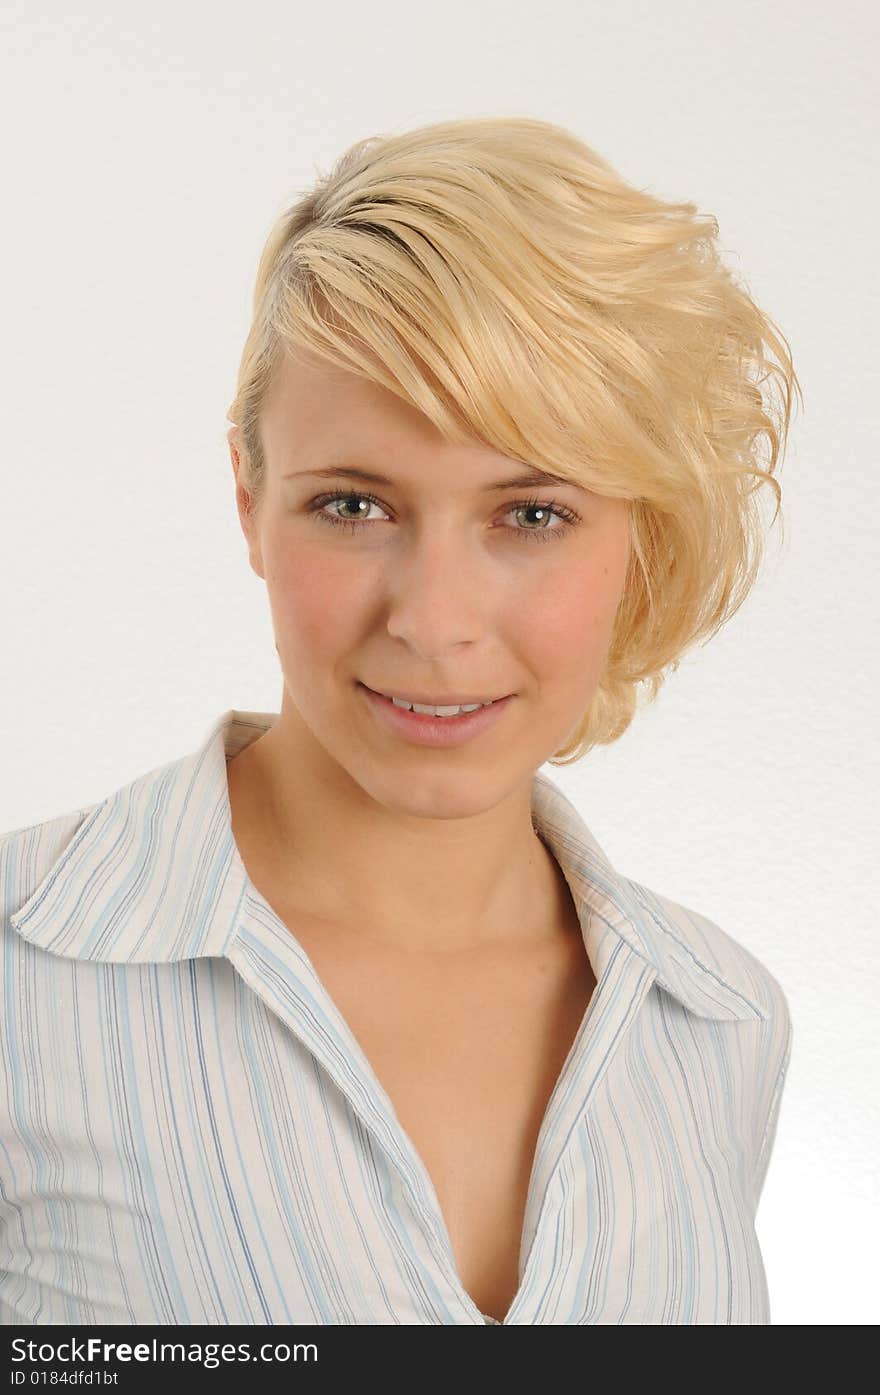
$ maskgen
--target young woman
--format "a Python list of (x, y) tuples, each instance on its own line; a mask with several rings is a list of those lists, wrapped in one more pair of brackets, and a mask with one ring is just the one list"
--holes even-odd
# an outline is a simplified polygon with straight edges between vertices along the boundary
[(756, 487), (774, 480), (797, 382), (785, 339), (719, 260), (716, 221), (633, 188), (572, 133), (533, 119), (446, 122), (356, 145), (278, 220), (263, 253), (228, 432), (237, 506), (252, 568), (266, 585), (283, 681), (280, 713), (224, 712), (197, 751), (150, 772), (93, 807), (6, 835), (0, 844), (4, 1072), (0, 1089), (0, 1311), (7, 1323), (636, 1324), (769, 1323), (768, 1291), (754, 1224), (792, 1043), (783, 989), (744, 945), (709, 920), (615, 871), (571, 802), (538, 767), (571, 763), (620, 737), (685, 651), (720, 628), (747, 595), (762, 557)]

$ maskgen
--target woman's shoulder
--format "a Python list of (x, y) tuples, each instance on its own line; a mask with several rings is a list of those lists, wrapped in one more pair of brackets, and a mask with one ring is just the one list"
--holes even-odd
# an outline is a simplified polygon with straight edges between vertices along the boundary
[(0, 960), (6, 957), (1, 953), (10, 936), (20, 940), (13, 917), (37, 898), (42, 888), (50, 882), (56, 870), (63, 865), (67, 851), (72, 847), (79, 832), (97, 806), (86, 806), (3, 832), (0, 836)]
[(11, 938), (62, 958), (111, 963), (154, 963), (222, 952), (230, 936), (239, 893), (228, 814), (228, 796), (222, 731), (219, 722), (203, 745), (144, 771), (96, 802), (0, 835), (0, 935), (7, 946), (14, 946)]
[(206, 742), (199, 749), (175, 756), (139, 773), (94, 802), (0, 834), (0, 933), (6, 933), (15, 914), (34, 898), (34, 894), (57, 883), (65, 889), (58, 899), (72, 903), (82, 889), (79, 878), (93, 872), (108, 852), (127, 850), (144, 842), (139, 831), (148, 826), (151, 838), (159, 822), (173, 822), (205, 785), (216, 802), (220, 779), (214, 767), (222, 762), (217, 739), (222, 723), (217, 720)]
[(96, 806), (89, 805), (0, 833), (0, 924), (5, 925), (10, 914), (15, 912), (63, 856), (85, 821)]
[(780, 981), (765, 961), (750, 945), (753, 941), (747, 927), (725, 928), (706, 914), (630, 878), (626, 878), (627, 887), (664, 936), (676, 942), (681, 954), (721, 978), (747, 983), (752, 997), (769, 1020), (790, 1024), (789, 1003)]

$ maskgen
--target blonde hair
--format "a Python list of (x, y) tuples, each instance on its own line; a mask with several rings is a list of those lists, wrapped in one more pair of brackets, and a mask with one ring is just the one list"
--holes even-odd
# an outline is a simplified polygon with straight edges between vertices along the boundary
[(275, 221), (259, 260), (252, 315), (229, 416), (241, 456), (240, 477), (258, 510), (266, 476), (259, 417), (286, 349), (304, 349), (389, 389), (430, 418), (446, 440), (460, 445), (478, 439), (504, 454), (570, 479), (597, 493), (629, 499), (630, 564), (604, 669), (589, 708), (550, 763), (566, 765), (623, 735), (635, 715), (640, 684), (650, 703), (686, 651), (715, 633), (742, 605), (761, 569), (764, 541), (756, 491), (772, 487), (779, 516), (782, 492), (773, 472), (787, 439), (794, 388), (803, 400), (786, 338), (720, 260), (717, 220), (689, 203), (669, 203), (630, 185), (601, 157), (566, 129), (524, 116), (447, 121), (357, 142)]

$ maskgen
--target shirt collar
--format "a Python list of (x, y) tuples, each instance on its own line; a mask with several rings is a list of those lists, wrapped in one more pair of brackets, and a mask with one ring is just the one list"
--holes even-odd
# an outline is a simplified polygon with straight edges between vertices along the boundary
[[(225, 762), (274, 724), (279, 714), (230, 709), (217, 718), (199, 749), (147, 772), (90, 808), (59, 856), (40, 874), (27, 901), (8, 918), (16, 932), (33, 945), (67, 958), (114, 962), (164, 962), (226, 954), (256, 892), (248, 878), (232, 835)], [(559, 864), (571, 891), (596, 979), (621, 939), (656, 971), (656, 984), (694, 1013), (719, 1020), (768, 1018), (759, 966), (743, 948), (711, 922), (616, 872), (572, 803), (546, 775), (536, 771), (532, 795), (532, 824)]]

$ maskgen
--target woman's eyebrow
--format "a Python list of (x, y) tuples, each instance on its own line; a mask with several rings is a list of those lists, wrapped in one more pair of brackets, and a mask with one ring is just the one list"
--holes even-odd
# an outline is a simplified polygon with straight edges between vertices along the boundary
[[(368, 483), (389, 486), (395, 486), (399, 483), (380, 474), (349, 466), (335, 466), (326, 468), (289, 473), (281, 477), (286, 480), (308, 476), (323, 478), (343, 476)], [(523, 487), (573, 484), (573, 481), (535, 469), (514, 476), (487, 484), (483, 487), (485, 491), (501, 491), (506, 489)]]

